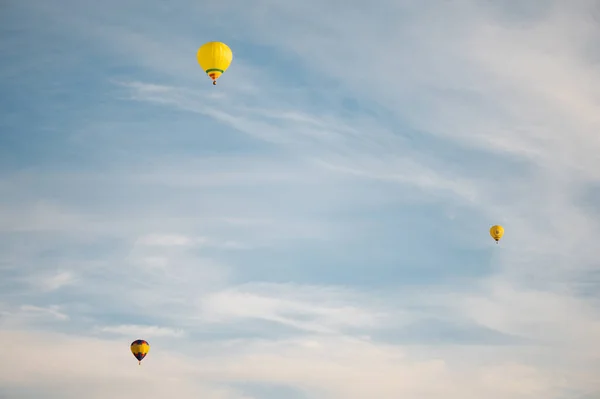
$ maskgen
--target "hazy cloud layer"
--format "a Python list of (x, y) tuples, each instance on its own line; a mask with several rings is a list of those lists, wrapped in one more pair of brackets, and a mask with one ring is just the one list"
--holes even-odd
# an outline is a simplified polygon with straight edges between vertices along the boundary
[[(596, 239), (599, 235), (600, 62), (600, 10), (594, 1), (455, 1), (305, 2), (233, 1), (209, 3), (109, 2), (6, 2), (0, 17), (0, 104), (0, 340), (0, 396), (8, 398), (128, 398), (132, 396), (226, 399), (334, 398), (481, 399), (591, 399), (599, 397), (600, 277)], [(234, 63), (214, 88), (195, 62), (196, 48), (210, 40), (223, 40), (233, 48)], [(138, 337), (150, 341), (150, 353), (139, 367), (127, 346)], [(507, 233), (498, 246), (488, 235), (489, 226), (502, 223)]]

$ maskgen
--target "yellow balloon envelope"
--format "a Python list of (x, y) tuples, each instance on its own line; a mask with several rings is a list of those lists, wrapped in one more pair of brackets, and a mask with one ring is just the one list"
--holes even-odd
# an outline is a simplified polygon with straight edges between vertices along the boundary
[(216, 85), (216, 81), (229, 67), (232, 61), (233, 55), (231, 50), (225, 43), (219, 42), (207, 42), (198, 49), (197, 56), (198, 63), (201, 67), (213, 81), (213, 85)]
[(504, 229), (502, 226), (498, 225), (495, 225), (490, 228), (490, 234), (494, 240), (498, 243), (498, 242), (502, 237), (504, 233)]
[(130, 347), (131, 351), (134, 356), (138, 361), (138, 362), (141, 366), (141, 362), (145, 357), (149, 351), (150, 346), (149, 346), (148, 342), (144, 340), (139, 339), (137, 340), (132, 342)]

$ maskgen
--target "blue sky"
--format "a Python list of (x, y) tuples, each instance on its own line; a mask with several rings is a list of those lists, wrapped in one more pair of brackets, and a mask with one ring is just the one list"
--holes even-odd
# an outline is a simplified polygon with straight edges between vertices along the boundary
[[(133, 396), (223, 399), (439, 399), (594, 399), (600, 394), (597, 372), (600, 368), (600, 270), (598, 264), (600, 149), (599, 12), (593, 1), (433, 1), (323, 2), (227, 1), (211, 2), (128, 1), (3, 1), (0, 16), (0, 320), (0, 395), (4, 398), (129, 398)], [(230, 44), (235, 60), (214, 88), (194, 57), (201, 44), (215, 39)], [(129, 350), (131, 340), (148, 339), (152, 350), (139, 368)], [(498, 222), (507, 230), (501, 245), (495, 245), (487, 230)]]

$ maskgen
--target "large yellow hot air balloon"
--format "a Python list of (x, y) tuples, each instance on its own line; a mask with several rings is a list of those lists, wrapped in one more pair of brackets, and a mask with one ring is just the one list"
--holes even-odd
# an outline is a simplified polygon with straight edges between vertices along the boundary
[(502, 226), (498, 225), (495, 225), (490, 228), (490, 234), (497, 244), (498, 242), (502, 237), (504, 233), (504, 229)]
[(216, 81), (229, 67), (232, 61), (233, 55), (231, 50), (225, 43), (219, 42), (207, 42), (198, 49), (197, 56), (198, 63), (207, 74), (213, 81), (213, 85), (216, 85)]
[(141, 365), (141, 361), (142, 361), (149, 351), (149, 346), (148, 342), (144, 340), (139, 339), (131, 343), (130, 349), (131, 349), (132, 354), (137, 358), (139, 364)]

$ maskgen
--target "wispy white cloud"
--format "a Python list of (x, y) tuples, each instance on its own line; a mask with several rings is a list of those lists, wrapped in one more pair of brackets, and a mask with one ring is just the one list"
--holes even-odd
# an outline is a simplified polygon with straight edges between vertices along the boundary
[(482, 324), (499, 331), (528, 337), (540, 345), (558, 346), (566, 348), (573, 345), (586, 351), (584, 343), (591, 344), (600, 331), (600, 315), (596, 307), (584, 300), (573, 296), (570, 292), (554, 292), (519, 289), (507, 281), (497, 280), (492, 280), (483, 285), (486, 294), (470, 297), (466, 297), (462, 309), (465, 314)]
[(115, 334), (127, 337), (137, 336), (142, 337), (146, 337), (149, 339), (156, 337), (171, 337), (178, 338), (184, 336), (184, 331), (179, 329), (174, 329), (165, 327), (151, 326), (130, 325), (107, 326), (99, 328), (100, 332)]
[(155, 246), (187, 246), (192, 245), (195, 243), (202, 243), (203, 239), (193, 239), (189, 237), (181, 235), (147, 235), (137, 240), (137, 244), (138, 243), (142, 245)]
[(59, 320), (68, 320), (69, 316), (59, 311), (59, 307), (57, 306), (41, 307), (28, 305), (24, 305), (20, 307), (20, 311), (22, 311), (22, 314), (28, 316), (30, 315), (36, 317), (38, 316), (41, 317), (51, 316)]
[(290, 284), (283, 285), (271, 284), (254, 285), (237, 287), (214, 293), (202, 298), (200, 302), (201, 310), (201, 319), (208, 322), (231, 323), (245, 319), (254, 319), (271, 321), (302, 330), (317, 333), (341, 333), (344, 328), (353, 327), (364, 328), (372, 328), (383, 323), (386, 314), (379, 310), (366, 308), (360, 304), (359, 296), (335, 287), (319, 287), (301, 286)]
[(156, 246), (160, 247), (164, 246), (168, 247), (173, 246), (199, 246), (218, 247), (228, 249), (243, 249), (248, 247), (243, 244), (233, 241), (218, 242), (205, 237), (191, 237), (182, 235), (170, 234), (149, 234), (139, 238), (136, 242), (136, 244), (147, 246)]
[[(359, 126), (352, 126), (340, 117), (299, 115), (291, 106), (287, 109), (280, 105), (281, 110), (277, 113), (255, 109), (248, 110), (246, 105), (238, 103), (234, 111), (210, 111), (210, 105), (203, 105), (201, 101), (210, 102), (199, 95), (188, 90), (174, 87), (166, 88), (159, 93), (147, 90), (141, 81), (125, 84), (134, 90), (134, 99), (167, 104), (189, 111), (208, 115), (262, 140), (287, 146), (293, 154), (318, 167), (319, 173), (330, 172), (340, 173), (362, 178), (380, 180), (412, 185), (425, 190), (433, 190), (441, 193), (448, 192), (462, 200), (470, 202), (485, 200), (477, 191), (482, 182), (466, 178), (457, 178), (455, 174), (442, 174), (423, 164), (423, 160), (414, 158), (416, 154), (406, 154), (407, 142), (405, 138), (393, 132), (382, 129), (373, 119), (354, 121)], [(279, 127), (279, 119), (286, 123), (284, 130)], [(400, 152), (405, 154), (401, 157), (397, 157)]]
[(67, 271), (60, 271), (49, 276), (45, 276), (37, 280), (33, 281), (34, 285), (41, 289), (43, 291), (54, 291), (66, 286), (76, 283), (76, 277), (71, 272)]
[(59, 322), (64, 322), (70, 319), (69, 315), (63, 312), (60, 306), (56, 305), (42, 306), (38, 306), (26, 304), (18, 306), (13, 306), (2, 304), (1, 303), (0, 308), (3, 308), (1, 312), (1, 325), (5, 328), (22, 328), (22, 327), (38, 325), (42, 323), (58, 321)]

